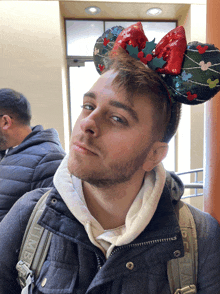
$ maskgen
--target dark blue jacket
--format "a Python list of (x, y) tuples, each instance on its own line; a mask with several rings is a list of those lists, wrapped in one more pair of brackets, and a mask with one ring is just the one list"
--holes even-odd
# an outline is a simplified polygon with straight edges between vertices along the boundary
[[(182, 256), (184, 252), (182, 239), (177, 219), (174, 210), (175, 200), (170, 197), (170, 187), (166, 184), (157, 209), (150, 223), (145, 229), (131, 244), (115, 248), (111, 256), (106, 260), (102, 252), (90, 242), (84, 228), (70, 212), (57, 191), (53, 189), (47, 200), (47, 205), (39, 222), (43, 226), (54, 233), (48, 255), (44, 263), (33, 293), (58, 294), (164, 294), (170, 294), (167, 272), (167, 261), (175, 257), (176, 250), (180, 250)], [(16, 279), (17, 273), (15, 267), (18, 260), (19, 249), (28, 219), (36, 202), (47, 189), (39, 189), (29, 193), (20, 199), (0, 224), (0, 294), (19, 294), (21, 290), (17, 284)], [(194, 208), (190, 207), (197, 226), (199, 258), (198, 275), (198, 294), (220, 294), (220, 229), (216, 220), (209, 215)], [(133, 267), (127, 265), (132, 261)]]
[(51, 186), (53, 182), (53, 176), (65, 154), (65, 153), (60, 143), (57, 131), (54, 129), (43, 130), (42, 126), (38, 125), (32, 129), (32, 131), (24, 140), (21, 144), (14, 148), (9, 150), (5, 157), (0, 162), (0, 222), (16, 201), (27, 192), (37, 188)]

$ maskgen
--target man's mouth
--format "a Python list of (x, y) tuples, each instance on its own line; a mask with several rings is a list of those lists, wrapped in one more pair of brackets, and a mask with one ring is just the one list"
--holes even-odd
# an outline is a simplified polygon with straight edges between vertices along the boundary
[(83, 154), (90, 155), (97, 155), (97, 153), (92, 148), (88, 146), (84, 143), (78, 141), (73, 144), (73, 148), (74, 150)]

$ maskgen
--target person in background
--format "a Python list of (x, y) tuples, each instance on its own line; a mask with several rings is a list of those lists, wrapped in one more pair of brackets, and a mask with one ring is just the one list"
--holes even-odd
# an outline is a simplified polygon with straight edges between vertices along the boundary
[(31, 117), (31, 107), (29, 102), (24, 95), (11, 89), (4, 88), (0, 90), (0, 222), (16, 201), (24, 194), (29, 191), (42, 187), (47, 187), (53, 185), (53, 176), (65, 154), (60, 142), (58, 134), (55, 129), (50, 129), (44, 130), (42, 126), (38, 125), (34, 127), (30, 127)]

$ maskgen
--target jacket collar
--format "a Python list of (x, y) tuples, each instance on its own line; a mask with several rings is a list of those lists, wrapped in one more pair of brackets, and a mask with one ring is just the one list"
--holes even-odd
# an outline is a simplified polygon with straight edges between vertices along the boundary
[[(100, 250), (91, 243), (83, 226), (72, 214), (69, 210), (59, 194), (54, 187), (47, 200), (46, 207), (39, 221), (39, 224), (56, 234), (76, 243), (81, 244), (91, 250), (97, 252)], [(180, 229), (173, 205), (170, 194), (170, 188), (169, 183), (166, 183), (156, 211), (153, 217), (148, 225), (145, 229), (131, 244), (150, 243), (159, 243), (166, 239), (170, 239), (174, 238), (175, 248), (178, 247), (182, 254), (182, 256), (184, 251)]]

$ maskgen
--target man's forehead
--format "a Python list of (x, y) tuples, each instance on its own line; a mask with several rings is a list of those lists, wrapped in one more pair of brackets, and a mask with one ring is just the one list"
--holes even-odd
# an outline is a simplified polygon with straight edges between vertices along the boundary
[(141, 94), (135, 91), (128, 91), (124, 85), (114, 78), (116, 78), (118, 74), (118, 72), (117, 71), (109, 70), (101, 75), (92, 87), (88, 92), (84, 94), (84, 97), (88, 96), (88, 97), (96, 99), (99, 95), (100, 94), (108, 95), (110, 93), (112, 94), (111, 98), (114, 100), (118, 100), (119, 98), (121, 102), (122, 100), (131, 107), (135, 107), (136, 102), (140, 102), (144, 104), (151, 104), (152, 106), (152, 100), (149, 95), (151, 94), (149, 93), (145, 93)]
[(100, 76), (96, 83), (99, 82), (100, 82), (104, 85), (108, 86), (113, 87), (113, 82), (116, 77), (118, 74), (119, 73), (112, 70), (109, 70), (107, 71)]
[(132, 94), (128, 92), (122, 83), (118, 83), (118, 82), (116, 79), (118, 75), (118, 72), (113, 70), (109, 70), (107, 71), (101, 75), (92, 87), (88, 92), (88, 93), (92, 93), (94, 92), (98, 94), (98, 93), (102, 93), (105, 91), (106, 94), (109, 89), (109, 91), (113, 91), (115, 96), (120, 95), (118, 96), (123, 97), (126, 102), (130, 104), (130, 106), (134, 106), (133, 101), (134, 98)]
[[(96, 98), (91, 96), (95, 95), (93, 96), (98, 96), (99, 93), (103, 93), (105, 90), (107, 94), (108, 92), (109, 91), (116, 92), (116, 94), (120, 91), (117, 86), (115, 87), (113, 83), (114, 78), (116, 77), (116, 73), (111, 70), (109, 70), (100, 76), (87, 93), (84, 96), (88, 96), (87, 95), (88, 92), (91, 98)], [(95, 94), (92, 94), (93, 93)]]

